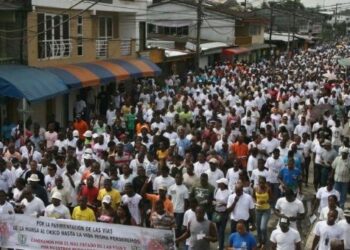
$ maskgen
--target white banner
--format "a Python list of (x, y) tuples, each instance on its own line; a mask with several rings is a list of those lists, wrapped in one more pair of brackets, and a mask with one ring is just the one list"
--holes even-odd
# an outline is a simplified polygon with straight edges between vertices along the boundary
[(174, 236), (172, 231), (154, 229), (103, 223), (68, 220), (57, 220), (44, 217), (35, 218), (23, 215), (15, 214), (17, 215), (0, 215), (0, 247), (28, 250), (40, 249), (51, 250), (102, 250), (106, 249), (113, 250), (170, 250), (175, 249), (174, 244)]

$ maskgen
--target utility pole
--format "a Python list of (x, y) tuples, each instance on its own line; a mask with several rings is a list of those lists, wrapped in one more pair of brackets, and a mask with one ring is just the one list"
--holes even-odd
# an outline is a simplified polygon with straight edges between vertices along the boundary
[(273, 21), (273, 4), (274, 3), (270, 2), (270, 23), (269, 38), (269, 44), (270, 54), (271, 56), (272, 46), (272, 37)]
[(292, 38), (292, 49), (294, 49), (295, 34), (295, 30), (296, 26), (295, 28), (296, 14), (296, 0), (294, 0), (293, 5), (293, 23)]
[(202, 6), (203, 0), (198, 0), (197, 11), (197, 26), (196, 43), (196, 54), (195, 67), (196, 73), (199, 73), (200, 52), (201, 33), (202, 19)]
[(338, 7), (338, 3), (337, 2), (335, 9), (335, 20), (334, 25), (338, 24), (337, 23)]

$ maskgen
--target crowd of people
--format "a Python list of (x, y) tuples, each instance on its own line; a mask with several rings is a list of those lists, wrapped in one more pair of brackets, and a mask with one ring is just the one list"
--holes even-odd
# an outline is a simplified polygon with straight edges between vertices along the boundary
[[(165, 79), (164, 83), (157, 85), (150, 81), (138, 85), (131, 95), (119, 92), (111, 93), (103, 89), (98, 96), (98, 106), (91, 96), (79, 96), (75, 106), (75, 120), (64, 127), (53, 121), (46, 127), (35, 123), (24, 131), (20, 125), (8, 129), (0, 145), (0, 214), (18, 213), (33, 216), (111, 223), (176, 231), (176, 245), (193, 250), (210, 249), (210, 242), (218, 242), (218, 249), (276, 249), (280, 250), (301, 249), (300, 221), (304, 218), (303, 189), (310, 184), (314, 187), (317, 201), (312, 208), (319, 218), (314, 230), (315, 236), (312, 249), (350, 249), (350, 210), (345, 207), (350, 177), (349, 143), (350, 135), (350, 89), (343, 71), (336, 58), (349, 56), (346, 45), (321, 45), (314, 50), (301, 51), (290, 57), (283, 55), (256, 63), (223, 62), (207, 67), (197, 74), (190, 72), (184, 77), (172, 76)], [(280, 219), (271, 233), (267, 227), (272, 213)]]

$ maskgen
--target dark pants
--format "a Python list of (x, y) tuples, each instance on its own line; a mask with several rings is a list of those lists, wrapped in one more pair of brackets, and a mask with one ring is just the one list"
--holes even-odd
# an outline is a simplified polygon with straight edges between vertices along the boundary
[(219, 246), (219, 250), (224, 250), (225, 236), (225, 232), (228, 216), (228, 214), (224, 212), (223, 213), (219, 213), (221, 214), (221, 218), (219, 222), (216, 222), (217, 231), (218, 235)]
[(175, 220), (176, 226), (176, 231), (175, 229), (176, 237), (177, 237), (181, 236), (183, 232), (182, 227), (183, 223), (184, 213), (174, 213)]
[(305, 157), (304, 167), (303, 170), (304, 178), (305, 178), (304, 180), (307, 185), (308, 182), (309, 172), (309, 168), (311, 160), (311, 157)]
[(322, 167), (321, 170), (321, 178), (320, 183), (321, 187), (323, 187), (327, 185), (327, 181), (331, 173), (331, 167)]
[[(236, 228), (238, 221), (232, 220), (231, 221), (231, 233), (235, 233), (236, 232)], [(249, 221), (247, 221), (249, 220), (245, 221), (245, 224), (244, 222), (247, 231), (249, 231)]]
[(271, 204), (270, 203), (272, 209), (274, 209), (277, 199), (281, 197), (281, 189), (280, 191), (279, 186), (280, 184), (278, 183), (270, 183), (269, 182), (272, 193)]
[(321, 173), (322, 165), (318, 164), (314, 164), (314, 187), (316, 191), (319, 187), (321, 182)]

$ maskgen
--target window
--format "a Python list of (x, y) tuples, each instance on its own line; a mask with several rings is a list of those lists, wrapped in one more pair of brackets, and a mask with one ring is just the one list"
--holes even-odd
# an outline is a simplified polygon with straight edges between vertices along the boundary
[(165, 35), (180, 36), (188, 36), (189, 32), (189, 26), (175, 27), (171, 27), (152, 25), (154, 24), (148, 24), (148, 33), (152, 33)]
[(77, 21), (77, 54), (78, 56), (82, 56), (83, 54), (83, 18), (82, 16), (78, 16)]
[(99, 38), (102, 38), (107, 40), (108, 38), (112, 38), (113, 35), (112, 30), (113, 30), (112, 23), (112, 18), (110, 17), (99, 17)]
[(249, 34), (250, 36), (259, 35), (261, 31), (261, 27), (257, 25), (250, 25), (249, 28)]
[(70, 56), (71, 50), (71, 42), (69, 38), (69, 16), (64, 14), (65, 15), (59, 15), (43, 13), (38, 13), (38, 58), (42, 59), (49, 58), (57, 58), (66, 57)]

